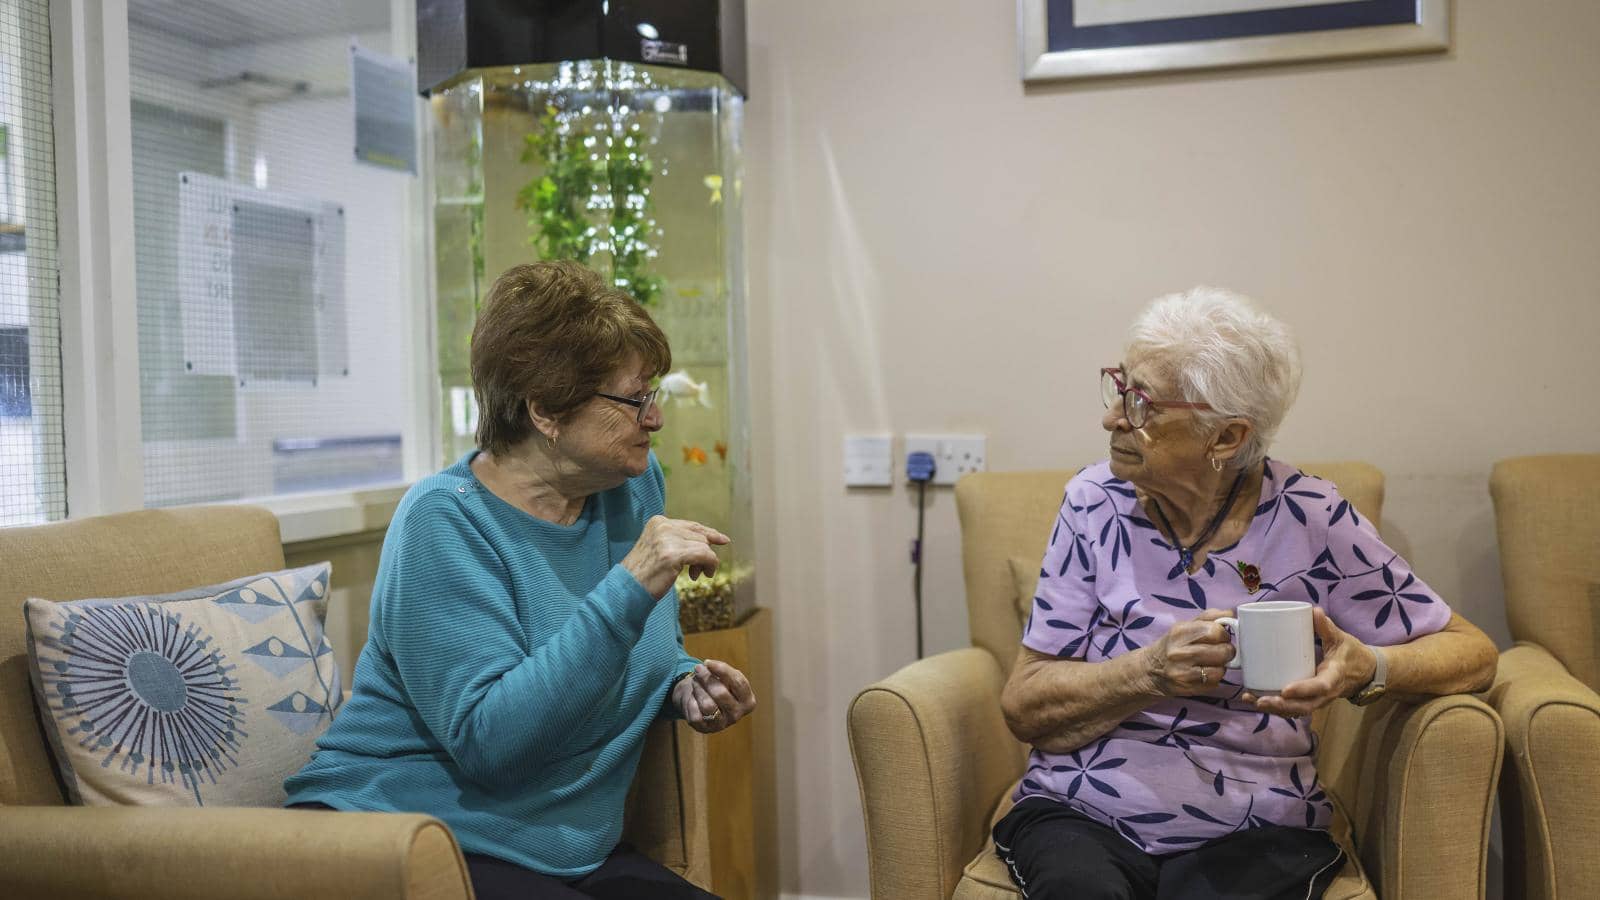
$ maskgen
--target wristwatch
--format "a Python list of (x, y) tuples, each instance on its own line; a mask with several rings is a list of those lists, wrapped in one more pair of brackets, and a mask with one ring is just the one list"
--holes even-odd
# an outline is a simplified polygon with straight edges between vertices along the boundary
[(1371, 681), (1346, 699), (1353, 704), (1360, 707), (1369, 705), (1385, 695), (1387, 688), (1387, 664), (1385, 655), (1381, 647), (1373, 646), (1368, 647), (1374, 653), (1376, 662), (1375, 670)]

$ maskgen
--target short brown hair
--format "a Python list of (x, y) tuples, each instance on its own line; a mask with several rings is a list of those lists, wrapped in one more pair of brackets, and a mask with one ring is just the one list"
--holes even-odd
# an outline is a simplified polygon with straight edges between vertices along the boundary
[(636, 301), (589, 268), (573, 261), (545, 261), (508, 268), (494, 283), (474, 327), (471, 348), (471, 376), (480, 412), (477, 439), (480, 449), (502, 454), (536, 433), (527, 409), (529, 402), (542, 414), (561, 422), (592, 398), (609, 376), (636, 353), (649, 373), (660, 377), (671, 368), (671, 353), (665, 334)]

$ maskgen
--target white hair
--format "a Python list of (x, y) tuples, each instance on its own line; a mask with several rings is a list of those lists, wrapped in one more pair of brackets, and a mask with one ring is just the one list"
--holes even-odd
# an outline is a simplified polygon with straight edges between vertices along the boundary
[(1208, 403), (1213, 411), (1197, 411), (1197, 428), (1208, 430), (1230, 416), (1246, 419), (1253, 427), (1251, 437), (1231, 464), (1240, 468), (1261, 462), (1300, 387), (1301, 369), (1298, 347), (1288, 326), (1258, 309), (1249, 298), (1218, 288), (1199, 287), (1183, 292), (1156, 298), (1131, 327), (1127, 355), (1146, 357), (1167, 375), (1186, 401)]

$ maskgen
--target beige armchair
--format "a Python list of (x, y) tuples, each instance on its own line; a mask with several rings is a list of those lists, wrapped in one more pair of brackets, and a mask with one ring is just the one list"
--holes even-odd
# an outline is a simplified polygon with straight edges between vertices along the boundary
[(1508, 900), (1574, 900), (1600, 897), (1600, 756), (1600, 547), (1600, 455), (1522, 457), (1503, 461), (1492, 469), (1490, 488), (1495, 507), (1508, 622), (1516, 645), (1501, 655), (1496, 682), (1488, 696), (1506, 725), (1506, 765), (1500, 785)]
[[(1032, 600), (1033, 576), (1070, 470), (1027, 473), (985, 473), (966, 477), (956, 486), (972, 646), (918, 661), (860, 692), (847, 716), (866, 823), (872, 897), (929, 899), (1018, 897), (991, 846), (988, 829), (1010, 807), (1009, 795), (1024, 770), (1027, 748), (1010, 736), (998, 700), (1019, 644), (1022, 625), (1019, 600)], [(1387, 699), (1364, 709), (1337, 703), (1313, 722), (1320, 738), (1318, 761), (1322, 781), (1335, 803), (1334, 837), (1351, 852), (1346, 865), (1325, 895), (1327, 899), (1443, 900), (1484, 897), (1490, 814), (1500, 765), (1501, 725), (1493, 710), (1473, 696), (1449, 696), (1412, 706)], [(1383, 496), (1383, 474), (1365, 463), (1306, 465), (1305, 470), (1330, 478), (1364, 515), (1378, 522)]]
[[(424, 815), (343, 813), (261, 808), (104, 808), (66, 807), (35, 715), (28, 678), (22, 604), (28, 596), (62, 599), (167, 592), (285, 567), (277, 520), (266, 510), (242, 505), (137, 512), (30, 528), (0, 529), (0, 897), (199, 900), (225, 896), (250, 900), (319, 896), (362, 900), (471, 898), (473, 894), (456, 840), (442, 822)], [(700, 885), (709, 875), (704, 739), (683, 725), (663, 724), (652, 730), (627, 806), (626, 838), (647, 854)]]

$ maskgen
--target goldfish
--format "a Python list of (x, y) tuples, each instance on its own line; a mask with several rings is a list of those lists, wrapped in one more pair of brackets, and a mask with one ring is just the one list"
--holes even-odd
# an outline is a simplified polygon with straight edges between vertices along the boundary
[(715, 205), (722, 203), (722, 190), (723, 180), (721, 175), (713, 174), (705, 177), (703, 180), (704, 185), (711, 191), (710, 204)]
[(727, 458), (728, 446), (724, 441), (718, 440), (714, 445), (714, 450), (724, 464)]
[(682, 448), (685, 463), (692, 463), (698, 466), (705, 465), (708, 460), (705, 450), (697, 445), (693, 446), (686, 445)]
[(681, 369), (662, 378), (659, 385), (660, 392), (666, 396), (677, 399), (680, 405), (692, 398), (705, 408), (711, 408), (712, 404), (709, 397), (709, 386), (707, 382), (695, 382), (686, 371)]

